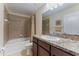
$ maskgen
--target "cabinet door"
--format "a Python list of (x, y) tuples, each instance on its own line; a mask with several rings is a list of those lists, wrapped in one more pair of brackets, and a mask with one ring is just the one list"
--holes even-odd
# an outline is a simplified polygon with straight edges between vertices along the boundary
[(51, 55), (54, 56), (72, 56), (72, 54), (68, 53), (67, 53), (64, 51), (59, 49), (52, 46), (51, 49)]
[(44, 48), (48, 51), (50, 51), (50, 45), (47, 43), (40, 40), (38, 40), (38, 44)]
[(38, 39), (34, 37), (33, 38), (33, 42), (36, 42), (36, 44)]
[(38, 56), (49, 56), (49, 52), (48, 52), (43, 48), (39, 46), (38, 47)]
[(33, 56), (37, 56), (37, 44), (33, 42)]

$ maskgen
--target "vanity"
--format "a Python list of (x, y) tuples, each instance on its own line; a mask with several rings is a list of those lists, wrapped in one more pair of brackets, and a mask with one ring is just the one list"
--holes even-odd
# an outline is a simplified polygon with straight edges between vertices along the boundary
[[(47, 40), (46, 38), (43, 37), (44, 35), (43, 36), (38, 36), (38, 35), (36, 35), (33, 37), (33, 56), (75, 56), (75, 55), (79, 55), (79, 53), (78, 53), (79, 51), (78, 50), (75, 50), (77, 47), (75, 48), (75, 46), (72, 45), (72, 43), (69, 44), (69, 43), (67, 43), (67, 41), (61, 40), (57, 42), (57, 41), (51, 41), (51, 40)], [(71, 42), (71, 41), (68, 41), (68, 42)], [(62, 38), (62, 39), (64, 39)], [(73, 42), (73, 41), (72, 41)], [(74, 43), (73, 44), (74, 44)], [(70, 47), (71, 46), (71, 47)], [(74, 48), (74, 49), (73, 49)]]
[[(43, 13), (42, 16), (42, 32), (41, 30), (42, 34), (41, 32), (42, 35), (34, 35), (33, 40), (33, 55), (36, 56), (79, 56), (79, 10), (74, 10), (75, 8), (75, 6), (71, 7), (73, 6), (70, 6), (72, 9), (66, 7), (66, 8), (64, 6), (67, 4), (64, 4), (64, 5), (54, 9), (54, 10), (51, 10), (49, 7), (49, 10)], [(63, 36), (62, 36), (63, 34), (67, 34)], [(63, 6), (64, 8), (66, 9), (62, 9)], [(69, 5), (67, 3), (68, 7)], [(72, 11), (74, 12), (69, 12)], [(51, 34), (52, 36), (49, 35)], [(60, 7), (60, 11), (59, 9)], [(55, 11), (55, 14), (54, 12)]]

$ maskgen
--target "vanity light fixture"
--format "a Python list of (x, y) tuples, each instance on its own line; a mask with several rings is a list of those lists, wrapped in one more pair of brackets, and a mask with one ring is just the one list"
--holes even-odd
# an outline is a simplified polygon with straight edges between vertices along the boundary
[(49, 9), (51, 10), (55, 9), (53, 8), (53, 7)]
[(63, 6), (64, 3), (60, 3), (57, 5), (62, 6)]
[(53, 7), (56, 8), (58, 7), (58, 4), (57, 4)]
[(50, 7), (51, 12), (53, 10), (55, 10), (53, 9), (58, 7), (58, 4), (55, 4), (51, 9)]
[(50, 9), (51, 11), (55, 9), (53, 8), (58, 8), (59, 6), (63, 6), (64, 3), (57, 3), (51, 8)]

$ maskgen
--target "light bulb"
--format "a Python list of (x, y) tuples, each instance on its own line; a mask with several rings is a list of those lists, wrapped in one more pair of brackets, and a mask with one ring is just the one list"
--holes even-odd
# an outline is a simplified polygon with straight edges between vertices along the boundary
[(57, 4), (53, 7), (56, 8), (58, 7), (58, 4)]
[(62, 6), (63, 6), (64, 3), (60, 3), (57, 5)]
[(55, 8), (50, 8), (50, 10), (53, 10)]

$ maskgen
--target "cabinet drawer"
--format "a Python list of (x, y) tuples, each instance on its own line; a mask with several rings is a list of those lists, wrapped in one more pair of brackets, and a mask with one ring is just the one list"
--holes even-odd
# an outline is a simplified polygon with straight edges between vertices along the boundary
[(33, 42), (36, 42), (36, 44), (38, 39), (34, 37), (33, 38)]
[(38, 45), (42, 46), (42, 47), (48, 51), (50, 50), (50, 45), (45, 42), (44, 42), (40, 40), (38, 41)]
[(71, 54), (67, 53), (66, 52), (62, 50), (52, 46), (51, 49), (51, 55), (54, 56), (73, 56)]

